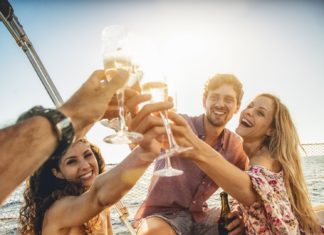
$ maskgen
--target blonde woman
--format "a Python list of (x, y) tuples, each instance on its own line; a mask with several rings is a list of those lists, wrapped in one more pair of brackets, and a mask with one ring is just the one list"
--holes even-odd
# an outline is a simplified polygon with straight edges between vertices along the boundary
[(217, 152), (194, 135), (184, 119), (172, 112), (169, 116), (176, 124), (173, 128), (180, 146), (193, 146), (195, 149), (180, 156), (192, 159), (201, 169), (221, 187), (230, 194), (238, 201), (243, 214), (247, 234), (322, 234), (324, 230), (321, 226), (310, 202), (304, 177), (301, 166), (301, 161), (298, 149), (300, 143), (298, 135), (287, 108), (278, 98), (270, 94), (260, 94), (241, 112), (240, 121), (236, 131), (243, 139), (244, 149), (249, 157), (251, 166), (248, 171), (242, 171), (228, 162)]

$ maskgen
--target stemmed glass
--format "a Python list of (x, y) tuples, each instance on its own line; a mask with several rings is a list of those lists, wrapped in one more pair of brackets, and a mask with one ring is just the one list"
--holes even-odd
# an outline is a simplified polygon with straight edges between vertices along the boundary
[[(169, 121), (167, 117), (167, 111), (163, 111), (159, 113), (163, 121), (164, 127), (165, 127), (169, 146), (165, 151), (165, 152), (160, 155), (158, 159), (165, 159), (165, 167), (154, 172), (154, 175), (168, 177), (173, 176), (177, 176), (183, 174), (183, 171), (172, 167), (170, 158), (174, 155), (182, 152), (187, 151), (192, 149), (192, 147), (182, 147), (177, 144), (173, 135), (171, 129)], [(155, 80), (150, 81), (146, 78), (144, 73), (143, 81), (142, 86), (142, 94), (150, 94), (151, 98), (150, 103), (154, 103), (166, 101), (168, 100), (168, 87), (165, 76), (161, 75), (156, 75), (151, 78)]]
[(127, 84), (122, 88), (117, 91), (118, 110), (119, 116), (118, 118), (119, 128), (113, 128), (118, 130), (117, 132), (104, 138), (104, 142), (115, 144), (127, 144), (139, 142), (143, 139), (143, 135), (139, 133), (135, 132), (129, 132), (127, 127), (125, 118), (124, 101), (124, 91), (127, 86), (130, 87), (136, 83), (137, 79), (136, 66), (134, 66), (130, 56), (130, 49), (129, 34), (127, 29), (123, 26), (115, 25), (104, 28), (102, 35), (103, 57), (104, 63), (105, 73), (108, 80), (110, 79), (110, 74), (111, 70), (120, 69), (126, 70), (129, 74), (129, 78)]
[(104, 126), (114, 130), (114, 131), (118, 132), (120, 129), (120, 123), (119, 118), (113, 118), (111, 119), (104, 119), (100, 120), (100, 123)]

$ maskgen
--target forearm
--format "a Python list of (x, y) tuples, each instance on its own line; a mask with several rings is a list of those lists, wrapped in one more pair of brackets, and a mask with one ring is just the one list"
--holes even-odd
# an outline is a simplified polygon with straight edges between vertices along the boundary
[(99, 203), (104, 207), (110, 206), (114, 204), (119, 200), (135, 185), (139, 178), (143, 175), (145, 171), (151, 163), (150, 161), (143, 160), (141, 156), (145, 154), (140, 147), (138, 147), (120, 163), (115, 167), (107, 172), (99, 176), (94, 184), (94, 190)]
[(0, 135), (1, 150), (0, 157), (0, 203), (26, 178), (39, 168), (44, 161), (54, 152), (57, 144), (57, 138), (55, 133), (54, 133), (50, 124), (44, 117), (37, 116), (29, 119), (17, 125), (1, 130)]
[(200, 152), (198, 157), (196, 163), (211, 179), (225, 191), (232, 195), (236, 199), (245, 205), (250, 205), (256, 200), (256, 196), (254, 191), (252, 185), (250, 178), (247, 173), (239, 169), (225, 159), (219, 153), (210, 148), (204, 150), (204, 152)]

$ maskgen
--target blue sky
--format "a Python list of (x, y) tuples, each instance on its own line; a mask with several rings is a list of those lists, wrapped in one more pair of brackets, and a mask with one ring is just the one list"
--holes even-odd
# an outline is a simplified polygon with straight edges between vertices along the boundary
[[(101, 32), (107, 25), (118, 24), (125, 25), (135, 32), (150, 37), (160, 52), (160, 59), (151, 60), (163, 65), (169, 81), (177, 90), (179, 112), (197, 115), (203, 112), (202, 103), (202, 91), (205, 80), (215, 73), (233, 73), (243, 82), (245, 90), (243, 107), (257, 94), (263, 92), (270, 92), (278, 95), (290, 110), (303, 143), (324, 142), (324, 30), (324, 1), (316, 1), (169, 1), (43, 1), (9, 0), (18, 18), (61, 95), (65, 101), (77, 89), (93, 70), (103, 67), (101, 55)], [(11, 122), (22, 112), (37, 104), (54, 107), (26, 56), (16, 43), (3, 24), (0, 24), (0, 77), (1, 81), (0, 104), (1, 109), (0, 126)], [(110, 131), (98, 125), (89, 134), (98, 145), (108, 152), (123, 155), (128, 151), (119, 146), (109, 146), (100, 142), (103, 136), (107, 135)], [(235, 129), (238, 115), (229, 124), (230, 129)], [(143, 51), (149, 52), (150, 48), (144, 47)]]

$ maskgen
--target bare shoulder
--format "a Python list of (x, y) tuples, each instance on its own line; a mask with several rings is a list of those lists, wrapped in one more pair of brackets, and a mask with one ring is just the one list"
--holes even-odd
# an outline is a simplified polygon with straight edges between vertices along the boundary
[(78, 196), (65, 196), (55, 201), (52, 206), (48, 209), (48, 212), (52, 214), (52, 213), (54, 214), (62, 212), (66, 212), (66, 209), (70, 207), (68, 206), (72, 204), (71, 203), (75, 201)]
[(73, 200), (75, 200), (76, 196), (66, 196), (56, 201), (55, 201), (49, 209), (45, 212), (43, 224), (45, 226), (49, 225), (54, 226), (58, 226), (59, 228), (60, 222), (62, 217), (64, 217), (63, 214), (67, 213), (67, 209)]

